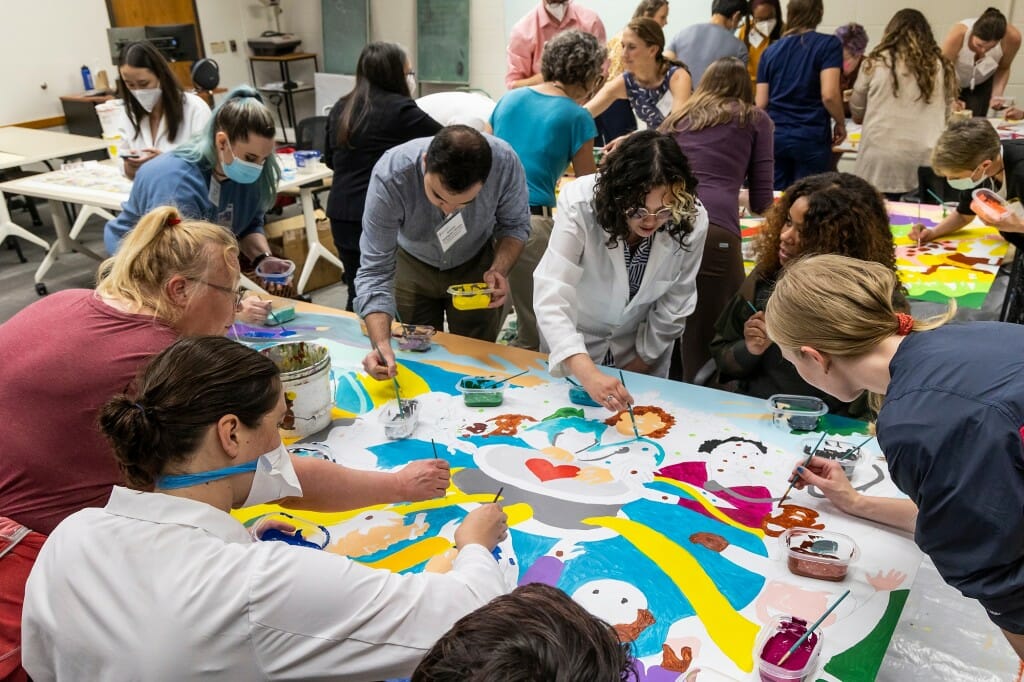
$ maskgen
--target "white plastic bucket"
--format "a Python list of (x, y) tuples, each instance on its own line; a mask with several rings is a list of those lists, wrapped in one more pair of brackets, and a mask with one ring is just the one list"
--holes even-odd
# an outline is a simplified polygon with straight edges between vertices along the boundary
[(113, 99), (94, 106), (104, 135), (109, 135), (116, 134), (122, 117), (123, 103), (121, 99)]
[(330, 356), (327, 346), (308, 342), (293, 342), (275, 345), (260, 351), (275, 363), (279, 369), (288, 409), (279, 427), (283, 437), (301, 438), (312, 434), (326, 427), (331, 422), (332, 395), (330, 377)]

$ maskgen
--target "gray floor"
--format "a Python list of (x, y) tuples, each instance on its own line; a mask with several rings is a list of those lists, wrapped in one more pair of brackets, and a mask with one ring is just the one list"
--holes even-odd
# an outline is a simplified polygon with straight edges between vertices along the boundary
[[(0, 323), (4, 322), (25, 307), (40, 299), (35, 288), (34, 274), (46, 254), (42, 248), (22, 240), (18, 241), (28, 262), (20, 263), (15, 250), (5, 247), (0, 249)], [(61, 256), (48, 272), (43, 282), (50, 293), (71, 288), (93, 288), (99, 262), (81, 253), (69, 253)], [(25, 211), (16, 211), (11, 215), (14, 221), (51, 243), (56, 239), (48, 203), (44, 202), (37, 205), (43, 226), (32, 226), (30, 216)], [(347, 290), (343, 283), (310, 292), (315, 303), (343, 309), (347, 298)], [(104, 220), (92, 217), (79, 238), (87, 247), (99, 254), (105, 253), (102, 240)], [(298, 207), (291, 207), (286, 216), (298, 213)]]

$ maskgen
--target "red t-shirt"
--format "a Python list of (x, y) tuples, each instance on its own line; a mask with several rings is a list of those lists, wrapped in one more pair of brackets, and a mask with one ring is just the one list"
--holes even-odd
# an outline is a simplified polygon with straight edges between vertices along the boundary
[(50, 295), (18, 313), (0, 327), (0, 418), (4, 435), (0, 459), (0, 513), (45, 535), (67, 516), (83, 508), (105, 506), (113, 485), (123, 482), (114, 455), (98, 428), (98, 412), (105, 402), (128, 387), (147, 360), (174, 342), (179, 334), (171, 327), (148, 316), (123, 313), (103, 303), (90, 290), (69, 290)]

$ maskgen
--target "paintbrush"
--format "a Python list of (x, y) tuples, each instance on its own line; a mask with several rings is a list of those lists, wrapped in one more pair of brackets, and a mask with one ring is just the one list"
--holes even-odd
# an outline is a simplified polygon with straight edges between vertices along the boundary
[(434, 459), (438, 459), (438, 457), (436, 448), (436, 444), (433, 438), (432, 437), (431, 442)]
[(268, 310), (268, 314), (273, 320), (275, 325), (280, 328), (281, 332), (286, 333), (290, 332), (278, 318), (275, 314), (272, 309)]
[(760, 312), (754, 304), (748, 300), (744, 300), (753, 312), (755, 314), (759, 312)]
[(571, 377), (566, 376), (566, 380), (571, 384), (579, 388), (583, 388), (581, 384), (580, 384)]
[(844, 460), (849, 458), (856, 454), (860, 449), (874, 438), (873, 434), (872, 436), (848, 451), (839, 457), (838, 459)]
[(850, 593), (849, 588), (812, 624), (808, 627), (804, 634), (797, 640), (775, 665), (781, 667), (785, 662), (797, 649), (814, 631), (836, 608)]
[[(795, 484), (799, 478), (799, 474), (794, 474), (784, 495), (780, 499), (778, 503), (778, 507), (781, 507), (782, 503), (787, 499)], [(827, 434), (823, 433), (821, 437), (804, 462), (803, 467), (807, 467), (824, 440)]]
[[(640, 438), (638, 431), (632, 406), (628, 401), (627, 404), (627, 409), (631, 419), (634, 435), (636, 439)], [(623, 372), (620, 368), (619, 372), (620, 376), (620, 381), (625, 389), (625, 384)]]
[(930, 189), (926, 189), (926, 192), (934, 198), (942, 208), (942, 218), (947, 218), (947, 211), (945, 203), (942, 198)]
[(529, 373), (529, 369), (496, 381), (491, 381), (489, 385), (482, 388), (492, 388), (502, 383), (508, 382), (512, 379), (522, 376)]
[(497, 503), (500, 498), (503, 491), (503, 487), (500, 487), (495, 496), (492, 502), (492, 504), (493, 504)]
[[(396, 377), (391, 377), (395, 388), (396, 399), (398, 406), (400, 415), (405, 418), (405, 408), (402, 400), (400, 396), (400, 387)], [(374, 349), (378, 356), (380, 363), (387, 369), (387, 362), (385, 357), (377, 344), (374, 342)]]

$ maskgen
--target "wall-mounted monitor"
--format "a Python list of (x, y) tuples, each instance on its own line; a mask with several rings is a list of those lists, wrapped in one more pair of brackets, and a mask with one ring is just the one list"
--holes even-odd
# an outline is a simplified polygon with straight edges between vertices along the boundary
[(119, 60), (122, 49), (128, 44), (146, 39), (146, 29), (142, 26), (136, 27), (120, 27), (107, 29), (108, 44), (109, 44), (112, 63), (117, 64)]
[(144, 40), (150, 41), (163, 55), (169, 61), (197, 61), (200, 57), (194, 24), (169, 24), (147, 26), (107, 28), (108, 41), (111, 53), (112, 63), (117, 64), (122, 50), (129, 43)]

